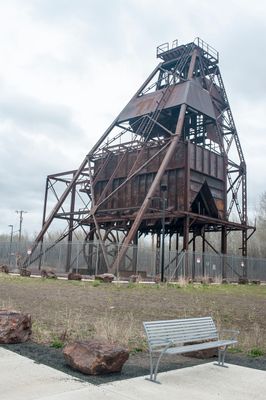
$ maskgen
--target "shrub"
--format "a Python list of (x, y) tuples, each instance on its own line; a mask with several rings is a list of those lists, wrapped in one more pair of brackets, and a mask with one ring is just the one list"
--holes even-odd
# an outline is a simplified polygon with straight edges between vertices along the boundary
[(58, 338), (54, 338), (50, 345), (50, 347), (56, 348), (58, 349), (63, 347), (64, 346), (64, 342), (60, 339)]
[(258, 347), (254, 347), (252, 348), (251, 348), (248, 354), (250, 356), (255, 358), (256, 357), (260, 357), (264, 355), (264, 351), (260, 348)]

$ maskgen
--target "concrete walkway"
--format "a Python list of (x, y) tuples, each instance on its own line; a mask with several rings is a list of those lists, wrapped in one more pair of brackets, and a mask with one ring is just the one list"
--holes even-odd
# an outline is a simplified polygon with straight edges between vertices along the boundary
[(109, 400), (169, 400), (173, 399), (194, 400), (248, 400), (252, 399), (265, 400), (266, 396), (266, 372), (233, 365), (229, 365), (225, 368), (218, 367), (210, 363), (159, 374), (160, 385), (148, 381), (141, 377), (96, 386), (79, 380), (52, 368), (37, 363), (27, 358), (0, 347), (0, 400)]

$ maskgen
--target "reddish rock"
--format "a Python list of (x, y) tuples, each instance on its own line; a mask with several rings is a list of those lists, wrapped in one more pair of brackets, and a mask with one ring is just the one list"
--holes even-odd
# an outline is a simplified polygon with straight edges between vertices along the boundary
[(140, 276), (138, 275), (131, 275), (129, 278), (129, 280), (131, 283), (135, 283), (140, 281)]
[(50, 270), (42, 269), (41, 272), (41, 276), (42, 278), (53, 279), (57, 279), (57, 276), (54, 271)]
[(95, 278), (97, 280), (99, 280), (106, 283), (110, 283), (114, 280), (115, 276), (113, 274), (105, 273), (104, 274), (96, 275)]
[(1, 265), (0, 268), (0, 272), (8, 274), (9, 273), (9, 269), (7, 265)]
[(27, 268), (21, 268), (20, 271), (20, 276), (26, 277), (30, 277), (31, 275), (31, 271), (26, 269)]
[(19, 312), (15, 311), (4, 310), (0, 310), (0, 343), (3, 344), (17, 343), (26, 342), (30, 338), (31, 332), (31, 316), (28, 314), (23, 314)]
[(210, 284), (214, 283), (214, 281), (212, 277), (205, 277), (199, 281), (201, 282), (199, 283), (204, 284)]
[(82, 275), (77, 273), (71, 272), (68, 274), (68, 280), (78, 280), (78, 281), (82, 280)]
[(85, 374), (94, 375), (105, 374), (115, 372), (120, 372), (124, 364), (127, 360), (129, 356), (129, 351), (120, 346), (106, 343), (96, 340), (92, 340), (88, 341), (79, 341), (69, 344), (64, 347), (63, 352), (66, 361), (71, 367), (80, 371)]
[[(182, 354), (185, 356), (200, 359), (207, 359), (212, 358), (217, 356), (218, 352), (217, 348), (213, 348), (209, 349), (202, 350), (196, 351), (194, 351)], [(195, 342), (189, 342), (184, 345), (191, 345), (195, 344)], [(196, 343), (199, 343), (209, 342), (209, 340), (207, 341), (201, 341)]]
[(249, 283), (248, 278), (244, 277), (239, 277), (238, 284), (244, 284), (244, 285)]

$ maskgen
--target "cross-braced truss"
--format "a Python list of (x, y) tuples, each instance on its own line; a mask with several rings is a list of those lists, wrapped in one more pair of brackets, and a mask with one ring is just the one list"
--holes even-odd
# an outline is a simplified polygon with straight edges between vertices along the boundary
[[(246, 164), (218, 64), (219, 60), (218, 52), (198, 38), (193, 42), (182, 46), (175, 41), (172, 48), (165, 44), (157, 48), (157, 56), (162, 60), (87, 155), (78, 170), (65, 172), (48, 176), (46, 185), (43, 226), (35, 241), (31, 254), (26, 263), (41, 257), (43, 237), (57, 219), (65, 222), (65, 227), (51, 246), (66, 238), (71, 242), (78, 229), (84, 232), (85, 241), (99, 240), (106, 271), (113, 272), (126, 259), (128, 246), (136, 242), (141, 234), (160, 234), (162, 230), (162, 217), (164, 217), (165, 232), (171, 236), (175, 234), (183, 236), (183, 249), (187, 250), (197, 235), (206, 242), (205, 232), (221, 232), (221, 253), (227, 253), (227, 232), (238, 230), (242, 232), (242, 255), (247, 256), (248, 225), (247, 213)], [(108, 254), (108, 242), (122, 244), (119, 253)], [(71, 247), (67, 259), (67, 266), (71, 269)], [(49, 214), (46, 209), (51, 203), (51, 194), (55, 197)], [(85, 253), (88, 264), (93, 247)], [(162, 205), (165, 195), (167, 202), (164, 211)], [(232, 221), (232, 213), (237, 220)]]

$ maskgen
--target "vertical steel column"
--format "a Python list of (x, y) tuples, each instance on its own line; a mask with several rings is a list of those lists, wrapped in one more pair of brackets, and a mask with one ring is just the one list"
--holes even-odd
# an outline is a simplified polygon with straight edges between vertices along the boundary
[(161, 189), (163, 193), (163, 197), (162, 199), (163, 205), (162, 210), (163, 214), (162, 219), (162, 239), (161, 258), (161, 282), (164, 282), (164, 274), (165, 256), (165, 219), (166, 203), (167, 199), (165, 193), (166, 195), (167, 186), (163, 185), (161, 185)]
[(185, 277), (187, 278), (189, 274), (189, 256), (188, 252), (189, 246), (189, 223), (190, 221), (188, 216), (187, 215), (184, 219), (183, 224), (183, 249), (185, 252)]
[(176, 247), (175, 245), (176, 249), (176, 274), (175, 274), (176, 276), (174, 277), (178, 278), (178, 268), (177, 268), (179, 260), (178, 252), (179, 248), (179, 234), (177, 231), (176, 236)]
[[(188, 142), (186, 143), (185, 162), (185, 166), (184, 187), (184, 211), (189, 212), (190, 204), (190, 143)], [(189, 273), (189, 257), (188, 253), (189, 245), (189, 228), (190, 220), (188, 216), (187, 215), (184, 219), (183, 226), (183, 248), (186, 252), (185, 263), (185, 277), (188, 277)]]
[[(43, 211), (42, 226), (44, 226), (46, 217), (47, 203), (48, 197), (49, 183), (49, 179), (47, 176), (46, 180), (45, 191), (44, 204)], [(41, 269), (42, 261), (43, 242), (44, 237), (45, 236), (42, 236), (40, 242), (40, 255), (39, 260), (38, 267), (39, 271)]]
[(138, 259), (137, 261), (138, 253), (138, 234), (136, 234), (136, 235), (133, 242), (133, 261), (132, 259), (133, 274), (136, 274), (137, 272), (137, 263)]
[(196, 258), (196, 253), (195, 255), (196, 249), (196, 235), (194, 231), (193, 233), (193, 237), (192, 241), (193, 247), (193, 253), (192, 270), (192, 279), (194, 282), (195, 278), (195, 274)]
[(71, 196), (70, 210), (69, 227), (68, 239), (67, 248), (66, 267), (66, 272), (68, 272), (70, 270), (71, 262), (72, 248), (73, 232), (73, 216), (75, 208), (75, 200), (76, 188), (76, 184), (72, 185)]
[(204, 278), (205, 274), (205, 226), (203, 226), (202, 233), (202, 275)]
[(222, 262), (222, 278), (225, 279), (227, 275), (226, 267), (226, 263), (225, 256), (227, 253), (227, 233), (226, 226), (222, 226), (221, 237), (221, 244)]
[(157, 275), (159, 274), (160, 266), (160, 255), (161, 241), (161, 237), (159, 233), (157, 233), (156, 238), (156, 250), (155, 267), (155, 275)]
[[(246, 164), (244, 164), (243, 169), (244, 169), (242, 177), (242, 224), (246, 225), (247, 223), (247, 192), (246, 171)], [(244, 228), (242, 231), (242, 256), (246, 258), (247, 256), (247, 229)], [(243, 273), (243, 277), (247, 279), (247, 260), (244, 261)]]

